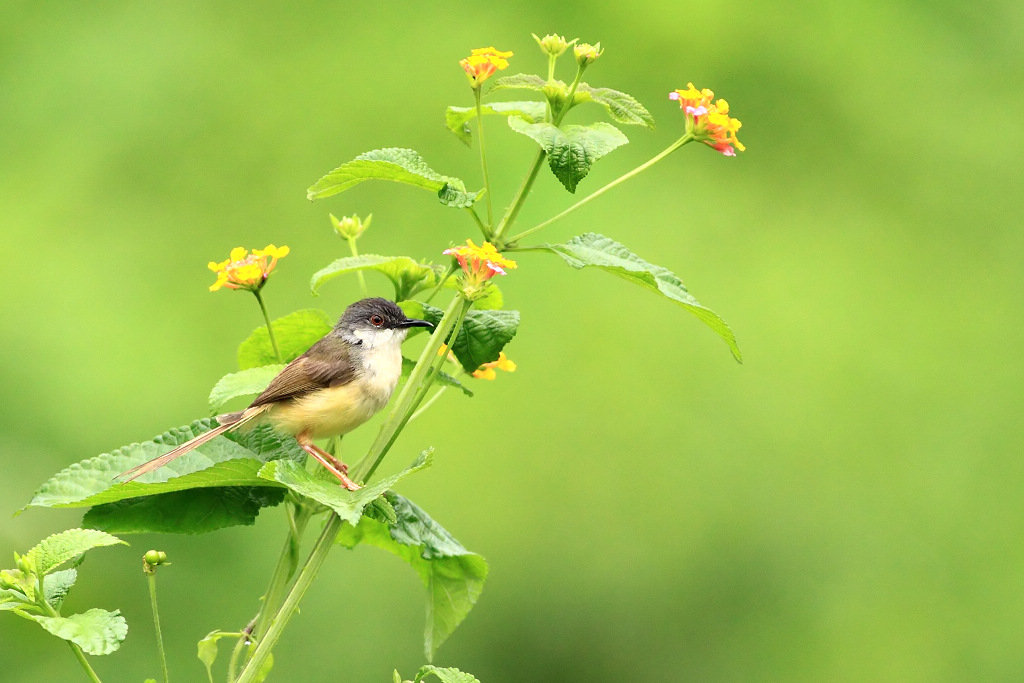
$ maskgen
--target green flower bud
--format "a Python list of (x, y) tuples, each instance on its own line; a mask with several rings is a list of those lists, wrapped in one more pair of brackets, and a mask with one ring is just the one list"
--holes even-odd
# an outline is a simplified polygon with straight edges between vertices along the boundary
[(143, 569), (146, 574), (154, 574), (157, 566), (170, 564), (167, 560), (167, 556), (166, 552), (154, 550), (150, 550), (145, 553), (144, 558)]
[(575, 43), (578, 38), (567, 42), (564, 37), (554, 34), (549, 34), (541, 38), (534, 34), (532, 34), (534, 38), (544, 53), (554, 57), (557, 57), (564, 53), (569, 46)]
[(329, 214), (332, 226), (337, 233), (345, 240), (355, 239), (361, 236), (370, 226), (372, 219), (372, 214), (368, 215), (365, 221), (362, 221), (358, 215), (354, 215), (338, 219), (333, 214)]
[(575, 46), (574, 51), (575, 57), (578, 65), (585, 68), (594, 62), (603, 53), (600, 42), (592, 45), (586, 43), (580, 44)]

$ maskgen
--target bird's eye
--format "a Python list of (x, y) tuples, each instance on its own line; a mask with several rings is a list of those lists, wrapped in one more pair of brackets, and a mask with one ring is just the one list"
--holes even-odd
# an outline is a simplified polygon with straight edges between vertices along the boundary
[(375, 315), (377, 314), (371, 316), (369, 320), (372, 325), (376, 327), (382, 327), (384, 323), (383, 318), (379, 315)]

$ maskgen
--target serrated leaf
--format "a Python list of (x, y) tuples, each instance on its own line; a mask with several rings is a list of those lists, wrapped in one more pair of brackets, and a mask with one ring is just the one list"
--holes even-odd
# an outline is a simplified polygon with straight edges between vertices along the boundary
[[(530, 122), (543, 120), (547, 111), (547, 104), (542, 101), (516, 101), (512, 102), (494, 102), (481, 105), (481, 111), (483, 115), (490, 115), (519, 116)], [(461, 107), (449, 106), (446, 111), (446, 126), (467, 145), (472, 145), (472, 135), (469, 123), (477, 118), (476, 107)]]
[(699, 303), (687, 290), (680, 279), (666, 268), (649, 263), (621, 244), (605, 236), (593, 233), (588, 233), (575, 237), (566, 244), (548, 244), (525, 248), (519, 251), (547, 251), (559, 255), (566, 263), (575, 268), (595, 267), (639, 285), (651, 291), (659, 293), (680, 305), (710, 327), (726, 342), (737, 361), (742, 362), (742, 357), (733, 332), (721, 317), (713, 311)]
[(301, 464), (288, 461), (276, 461), (268, 463), (260, 472), (260, 476), (271, 481), (279, 482), (298, 494), (312, 499), (333, 509), (341, 519), (353, 524), (357, 524), (366, 506), (399, 481), (410, 474), (429, 467), (432, 463), (432, 448), (422, 453), (416, 461), (403, 471), (389, 477), (378, 480), (355, 491), (350, 491), (339, 486), (334, 480), (328, 481), (317, 477), (305, 469)]
[[(516, 310), (481, 310), (471, 309), (467, 314), (464, 324), (453, 344), (451, 350), (467, 372), (472, 372), (485, 363), (498, 360), (500, 352), (515, 335), (520, 323), (520, 313)], [(442, 310), (421, 302), (402, 302), (403, 309), (410, 316), (414, 313), (420, 318), (437, 325), (443, 315)]]
[(258, 395), (264, 391), (271, 381), (286, 365), (275, 364), (249, 368), (236, 373), (231, 373), (221, 378), (213, 388), (208, 399), (211, 413), (218, 413), (225, 403), (238, 397)]
[(569, 192), (574, 193), (579, 182), (587, 176), (593, 164), (618, 147), (629, 142), (626, 136), (611, 124), (603, 123), (596, 123), (585, 126), (569, 125), (559, 128), (548, 122), (529, 123), (517, 117), (509, 117), (508, 122), (512, 129), (535, 140), (547, 154), (549, 166), (554, 174)]
[(442, 175), (430, 168), (419, 154), (413, 150), (402, 148), (383, 148), (358, 155), (354, 160), (340, 166), (318, 180), (307, 192), (307, 198), (313, 200), (328, 197), (346, 190), (364, 181), (374, 179), (394, 181), (419, 187), (435, 192), (442, 203), (458, 208), (471, 207), (481, 193), (467, 191), (461, 179)]
[(34, 567), (36, 576), (45, 576), (64, 563), (69, 561), (93, 548), (126, 543), (120, 539), (105, 532), (93, 529), (70, 529), (59, 533), (49, 536), (34, 547), (24, 556), (27, 562)]
[[(271, 322), (282, 358), (280, 362), (287, 363), (297, 358), (332, 329), (334, 323), (325, 312), (317, 309), (302, 309)], [(255, 329), (238, 348), (238, 363), (241, 370), (278, 363), (265, 325)]]
[[(442, 371), (438, 371), (434, 381), (439, 385), (457, 388), (467, 396), (471, 397), (474, 395), (472, 391), (451, 375)], [(402, 362), (402, 372), (401, 377), (403, 381), (407, 379), (415, 366), (416, 362), (409, 358), (403, 357)]]
[(415, 681), (417, 683), (422, 680), (428, 675), (433, 674), (444, 683), (481, 683), (476, 677), (470, 674), (453, 667), (442, 668), (430, 665), (424, 665), (417, 674)]
[(427, 621), (425, 636), (425, 650), (428, 661), (432, 660), (436, 651), (466, 617), (480, 596), (488, 571), (488, 565), (482, 557), (465, 549), (451, 534), (411, 501), (390, 491), (386, 496), (396, 512), (397, 522), (390, 526), (364, 516), (356, 526), (343, 526), (338, 542), (351, 549), (360, 543), (377, 546), (398, 556), (411, 565), (420, 576), (428, 590)]
[(134, 444), (73, 464), (55, 475), (37, 490), (28, 506), (45, 507), (81, 507), (186, 489), (234, 486), (268, 486), (267, 482), (258, 478), (255, 474), (264, 462), (280, 458), (303, 459), (304, 453), (292, 438), (279, 435), (268, 425), (260, 425), (248, 431), (227, 432), (156, 470), (145, 474), (130, 482), (114, 481), (117, 475), (160, 455), (218, 425), (216, 418), (207, 418), (168, 431), (147, 442)]
[(579, 83), (574, 98), (574, 104), (581, 102), (593, 101), (601, 105), (606, 109), (613, 120), (620, 123), (632, 125), (642, 125), (653, 130), (655, 126), (653, 117), (647, 109), (638, 101), (626, 93), (608, 88), (594, 88), (585, 83)]
[(233, 526), (252, 526), (263, 508), (276, 506), (282, 502), (287, 492), (284, 487), (275, 487), (272, 483), (263, 481), (260, 486), (249, 486), (198, 488), (128, 499), (93, 507), (84, 516), (83, 523), (115, 533), (155, 533), (202, 534)]
[(33, 618), (52, 634), (58, 637), (76, 643), (86, 654), (97, 655), (105, 655), (116, 651), (126, 636), (128, 629), (127, 623), (118, 610), (111, 612), (100, 609), (91, 609), (83, 613), (64, 617), (33, 616)]
[(64, 601), (70, 589), (77, 579), (77, 572), (74, 568), (53, 572), (45, 576), (43, 582), (44, 595), (47, 602), (58, 612), (60, 611)]
[(521, 73), (500, 77), (494, 80), (492, 85), (488, 91), (488, 93), (504, 89), (525, 89), (542, 92), (547, 82), (546, 80), (537, 75)]
[(402, 256), (392, 257), (366, 254), (341, 258), (315, 273), (311, 280), (311, 290), (315, 295), (325, 282), (343, 274), (367, 270), (377, 271), (387, 276), (394, 286), (396, 300), (406, 299), (422, 289), (435, 285), (435, 271), (431, 265), (418, 263), (413, 258)]

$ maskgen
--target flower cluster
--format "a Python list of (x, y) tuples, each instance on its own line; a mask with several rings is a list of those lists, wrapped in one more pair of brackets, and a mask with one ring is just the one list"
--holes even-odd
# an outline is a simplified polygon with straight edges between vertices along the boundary
[(467, 245), (455, 247), (445, 250), (442, 254), (454, 256), (465, 273), (468, 281), (478, 284), (486, 281), (495, 275), (507, 275), (505, 268), (513, 269), (517, 268), (516, 262), (505, 257), (489, 242), (485, 242), (480, 246), (475, 245), (471, 239), (467, 239)]
[(502, 350), (499, 354), (499, 358), (495, 361), (483, 364), (471, 374), (475, 378), (489, 380), (494, 380), (496, 376), (495, 368), (507, 372), (515, 372), (517, 366), (514, 362), (508, 359)]
[(512, 52), (505, 52), (497, 50), (493, 47), (472, 49), (471, 56), (459, 61), (466, 73), (472, 88), (477, 89), (498, 70), (502, 70), (508, 67), (508, 57), (514, 56)]
[(209, 269), (218, 275), (216, 282), (210, 286), (210, 291), (215, 291), (223, 287), (234, 289), (244, 289), (255, 292), (259, 290), (275, 267), (278, 259), (287, 256), (290, 250), (287, 246), (277, 247), (271, 243), (264, 250), (254, 249), (251, 254), (243, 247), (236, 247), (231, 251), (229, 259), (220, 263), (212, 262), (208, 264)]
[(687, 115), (687, 132), (692, 132), (696, 140), (701, 141), (727, 156), (735, 156), (736, 150), (744, 151), (745, 147), (738, 141), (736, 134), (742, 125), (740, 121), (729, 116), (729, 106), (727, 101), (720, 99), (713, 102), (714, 93), (706, 88), (699, 90), (690, 82), (687, 90), (677, 90), (669, 94), (670, 99), (678, 102)]

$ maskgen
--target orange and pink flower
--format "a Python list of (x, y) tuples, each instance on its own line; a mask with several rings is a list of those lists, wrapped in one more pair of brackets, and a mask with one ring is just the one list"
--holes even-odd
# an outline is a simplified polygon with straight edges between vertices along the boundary
[(713, 102), (714, 93), (706, 88), (699, 90), (690, 82), (686, 90), (676, 90), (669, 94), (669, 99), (679, 102), (681, 109), (685, 112), (687, 121), (687, 130), (693, 134), (695, 139), (708, 145), (727, 156), (736, 156), (736, 150), (745, 151), (745, 146), (738, 141), (736, 134), (742, 125), (740, 121), (729, 116), (729, 103), (721, 98)]

